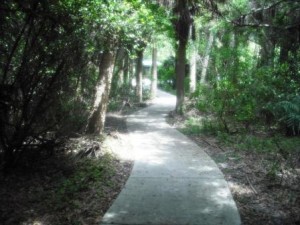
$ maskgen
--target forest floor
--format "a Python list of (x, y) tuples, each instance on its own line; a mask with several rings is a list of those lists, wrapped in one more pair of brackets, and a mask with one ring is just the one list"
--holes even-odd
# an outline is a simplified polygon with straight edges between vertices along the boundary
[[(8, 175), (0, 174), (0, 225), (51, 225), (55, 224), (64, 225), (74, 224), (79, 225), (88, 225), (99, 224), (104, 214), (122, 189), (130, 174), (133, 164), (129, 153), (124, 157), (119, 154), (120, 146), (124, 146), (126, 138), (127, 132), (125, 116), (118, 113), (113, 114), (108, 114), (106, 125), (105, 137), (86, 136), (78, 134), (71, 138), (66, 138), (63, 143), (56, 148), (53, 155), (30, 153), (20, 161), (20, 165), (11, 171)], [(138, 107), (132, 107), (124, 113), (127, 114), (138, 109)]]
[[(294, 144), (296, 151), (289, 153), (285, 158), (277, 152), (248, 150), (242, 149), (242, 143), (247, 142), (247, 134), (239, 144), (234, 146), (233, 142), (238, 142), (238, 137), (232, 137), (229, 144), (226, 140), (228, 139), (216, 137), (219, 135), (210, 135), (201, 132), (199, 127), (192, 127), (189, 117), (191, 113), (193, 118), (201, 118), (201, 114), (189, 111), (185, 117), (175, 115), (171, 113), (167, 119), (170, 125), (181, 131), (203, 148), (208, 155), (215, 161), (223, 173), (232, 193), (238, 207), (241, 217), (243, 225), (255, 225), (259, 224), (270, 225), (300, 225), (300, 153), (299, 149), (300, 143), (300, 137), (293, 140), (287, 140)], [(268, 145), (268, 139), (260, 136), (262, 144), (258, 147), (264, 148), (264, 144)]]

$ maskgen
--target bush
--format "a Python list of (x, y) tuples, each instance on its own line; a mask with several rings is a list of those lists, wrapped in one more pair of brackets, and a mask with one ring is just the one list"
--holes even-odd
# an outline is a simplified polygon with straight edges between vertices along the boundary
[(158, 72), (158, 83), (161, 88), (167, 91), (171, 91), (175, 89), (176, 85), (175, 72), (175, 59), (174, 57), (170, 57), (168, 60), (164, 61), (162, 65), (159, 67)]
[(289, 100), (281, 101), (276, 104), (274, 108), (275, 112), (275, 113), (283, 127), (285, 127), (287, 136), (293, 136), (300, 135), (300, 96), (295, 96)]
[(65, 8), (58, 4), (49, 5), (44, 2), (30, 1), (23, 4), (13, 1), (3, 0), (0, 12), (1, 29), (0, 46), (1, 51), (0, 84), (0, 153), (5, 156), (1, 157), (0, 166), (8, 167), (17, 163), (18, 155), (25, 151), (38, 145), (43, 145), (48, 141), (47, 132), (67, 131), (73, 129), (71, 123), (80, 121), (74, 125), (78, 128), (83, 123), (92, 90), (91, 86), (95, 73), (87, 66), (92, 57), (86, 51), (86, 30), (81, 29), (82, 21), (79, 17), (79, 8)]

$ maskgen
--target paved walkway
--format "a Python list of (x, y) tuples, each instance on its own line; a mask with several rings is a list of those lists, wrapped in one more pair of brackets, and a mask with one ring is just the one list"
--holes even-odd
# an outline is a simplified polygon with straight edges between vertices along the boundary
[(127, 123), (130, 134), (130, 140), (134, 148), (135, 162), (132, 172), (124, 188), (109, 210), (106, 213), (102, 221), (102, 225), (143, 225), (147, 224), (152, 225), (236, 225), (241, 224), (239, 215), (235, 204), (223, 175), (214, 162), (204, 151), (189, 139), (175, 129), (169, 126), (165, 121), (165, 117), (169, 111), (173, 110), (175, 105), (175, 97), (166, 93), (159, 91), (158, 96), (153, 105), (135, 113), (127, 119)]

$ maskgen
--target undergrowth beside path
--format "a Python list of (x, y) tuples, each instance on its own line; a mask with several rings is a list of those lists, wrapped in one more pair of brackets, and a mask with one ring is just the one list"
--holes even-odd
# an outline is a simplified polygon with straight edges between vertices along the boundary
[(11, 171), (9, 175), (0, 174), (0, 220), (2, 225), (17, 225), (22, 224), (31, 225), (48, 225), (52, 224), (67, 225), (71, 224), (78, 225), (88, 224), (91, 225), (100, 223), (102, 217), (119, 193), (126, 181), (132, 168), (132, 161), (120, 159), (110, 148), (109, 139), (113, 139), (116, 145), (119, 140), (119, 134), (126, 131), (126, 126), (124, 117), (120, 116), (117, 118), (111, 115), (108, 121), (109, 130), (107, 132), (106, 143), (104, 146), (103, 141), (96, 137), (86, 136), (80, 136), (68, 139), (63, 145), (58, 148), (53, 156), (42, 159), (40, 157), (36, 159), (31, 158), (25, 163)]

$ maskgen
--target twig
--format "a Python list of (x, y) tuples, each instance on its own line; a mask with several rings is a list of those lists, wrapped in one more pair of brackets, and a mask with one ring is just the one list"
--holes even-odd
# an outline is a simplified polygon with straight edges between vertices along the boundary
[(203, 138), (200, 139), (210, 146), (215, 147), (213, 148), (218, 148), (224, 152), (226, 151), (222, 148), (220, 146), (211, 144), (211, 143)]
[(132, 106), (129, 99), (125, 99), (127, 100), (124, 100), (121, 108), (119, 111), (120, 114), (127, 105), (130, 109)]
[(252, 184), (248, 176), (247, 175), (246, 173), (246, 178), (251, 188), (255, 195), (256, 194), (258, 193)]

